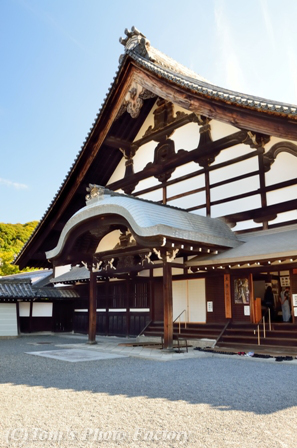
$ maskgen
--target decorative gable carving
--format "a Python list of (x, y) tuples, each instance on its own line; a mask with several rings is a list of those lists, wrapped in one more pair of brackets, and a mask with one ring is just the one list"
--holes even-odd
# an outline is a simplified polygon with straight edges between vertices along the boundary
[(145, 89), (134, 81), (133, 82), (130, 87), (128, 92), (125, 97), (124, 101), (117, 115), (116, 119), (118, 119), (123, 113), (127, 111), (130, 115), (134, 119), (138, 117), (144, 102), (147, 99), (156, 97), (155, 94)]
[(276, 158), (279, 153), (283, 152), (287, 152), (296, 157), (297, 157), (297, 145), (293, 143), (285, 141), (273, 145), (267, 153), (263, 154), (263, 160), (265, 172), (269, 171)]

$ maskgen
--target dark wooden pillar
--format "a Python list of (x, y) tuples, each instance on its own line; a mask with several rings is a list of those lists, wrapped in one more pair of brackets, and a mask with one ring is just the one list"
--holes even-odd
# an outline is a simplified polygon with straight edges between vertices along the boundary
[[(266, 207), (267, 206), (266, 187), (265, 176), (265, 172), (263, 160), (263, 154), (259, 154), (258, 158), (259, 164), (259, 180), (260, 186), (261, 200), (261, 204), (262, 208)], [(264, 221), (263, 224), (263, 229), (266, 230), (268, 229), (268, 221)]]
[(149, 301), (148, 306), (150, 309), (150, 320), (155, 320), (155, 305), (154, 286), (154, 282), (153, 269), (150, 270), (149, 287)]
[(163, 183), (162, 191), (163, 195), (162, 202), (163, 204), (167, 204), (167, 190), (166, 185), (167, 184)]
[(126, 336), (128, 337), (130, 334), (130, 290), (131, 280), (127, 279), (126, 282), (126, 298), (125, 302), (126, 310)]
[(163, 256), (163, 291), (164, 313), (164, 349), (172, 349), (173, 345), (173, 311), (172, 288), (172, 272), (170, 263), (167, 262), (166, 255), (166, 250)]
[(105, 334), (108, 335), (109, 335), (109, 290), (110, 292), (109, 283), (109, 279), (107, 279), (105, 283), (105, 305), (106, 309), (105, 316)]
[(16, 304), (16, 308), (17, 322), (17, 333), (19, 336), (20, 332), (20, 318), (19, 307), (19, 303), (17, 300)]
[(96, 311), (97, 303), (96, 296), (97, 296), (96, 292), (97, 288), (96, 279), (96, 273), (92, 273), (92, 269), (90, 269), (90, 279), (89, 300), (89, 323), (88, 342), (92, 344), (96, 343)]
[(211, 216), (211, 205), (210, 187), (210, 180), (208, 166), (205, 170), (205, 181), (206, 199), (206, 214), (207, 216)]
[(33, 332), (32, 331), (32, 327), (33, 311), (33, 299), (31, 299), (30, 302), (29, 320), (29, 333)]

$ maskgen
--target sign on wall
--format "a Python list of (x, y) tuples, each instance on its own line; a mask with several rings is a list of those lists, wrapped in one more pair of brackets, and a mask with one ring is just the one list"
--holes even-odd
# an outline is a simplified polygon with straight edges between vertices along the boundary
[(288, 286), (289, 288), (290, 284), (290, 277), (288, 276), (281, 276), (280, 279), (280, 283), (281, 287), (286, 287)]
[(213, 312), (213, 303), (212, 301), (208, 301), (207, 304), (207, 312)]
[(231, 296), (231, 292), (230, 275), (228, 274), (224, 274), (224, 290), (225, 310), (225, 317), (228, 318), (232, 318)]
[(250, 306), (246, 305), (244, 307), (244, 315), (246, 316), (250, 316)]
[(240, 278), (234, 280), (234, 300), (235, 304), (249, 304), (250, 302), (250, 298), (249, 283), (248, 278)]

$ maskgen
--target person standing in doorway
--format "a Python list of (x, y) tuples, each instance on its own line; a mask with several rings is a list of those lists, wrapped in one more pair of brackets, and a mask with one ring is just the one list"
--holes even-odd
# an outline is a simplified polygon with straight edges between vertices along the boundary
[(289, 287), (285, 287), (285, 289), (281, 292), (280, 299), (282, 311), (282, 317), (284, 322), (289, 322), (291, 317), (290, 297), (290, 289)]
[(270, 311), (270, 318), (272, 322), (274, 319), (274, 297), (272, 289), (273, 288), (269, 285), (268, 285), (265, 291), (265, 293), (263, 303)]

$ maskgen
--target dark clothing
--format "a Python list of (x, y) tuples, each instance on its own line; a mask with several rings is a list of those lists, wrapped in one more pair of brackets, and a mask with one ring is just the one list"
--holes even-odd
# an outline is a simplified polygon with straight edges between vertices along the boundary
[(263, 303), (264, 305), (265, 306), (270, 309), (270, 313), (271, 319), (272, 321), (274, 318), (274, 297), (272, 289), (270, 286), (268, 286), (265, 292)]

